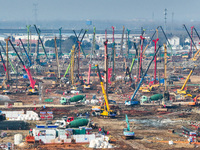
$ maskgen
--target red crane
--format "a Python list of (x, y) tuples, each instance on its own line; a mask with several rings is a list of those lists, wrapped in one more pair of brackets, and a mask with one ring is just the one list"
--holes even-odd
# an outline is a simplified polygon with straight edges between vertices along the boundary
[(35, 82), (32, 77), (30, 71), (30, 69), (26, 67), (24, 63), (16, 50), (13, 44), (9, 38), (9, 41), (14, 50), (22, 64), (24, 68), (27, 73), (30, 83), (31, 88), (34, 89), (35, 85)]

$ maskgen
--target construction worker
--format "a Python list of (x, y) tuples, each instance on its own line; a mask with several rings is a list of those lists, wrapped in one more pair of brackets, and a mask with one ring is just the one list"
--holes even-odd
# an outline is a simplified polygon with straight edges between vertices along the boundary
[(29, 131), (29, 135), (33, 136), (33, 132), (31, 128)]

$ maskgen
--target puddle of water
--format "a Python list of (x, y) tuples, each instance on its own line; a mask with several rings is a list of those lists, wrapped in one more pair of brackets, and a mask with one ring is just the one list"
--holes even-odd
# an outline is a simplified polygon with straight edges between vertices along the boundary
[(145, 119), (143, 120), (133, 119), (128, 120), (131, 122), (135, 122), (137, 124), (142, 124), (143, 126), (152, 127), (160, 127), (172, 125), (179, 122), (181, 121), (174, 121), (170, 119), (164, 119), (160, 120), (156, 119)]

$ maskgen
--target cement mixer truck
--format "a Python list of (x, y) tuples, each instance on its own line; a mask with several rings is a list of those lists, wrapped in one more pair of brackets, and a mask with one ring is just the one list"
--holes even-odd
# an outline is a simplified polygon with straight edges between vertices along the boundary
[(72, 97), (61, 97), (60, 102), (60, 104), (64, 105), (68, 104), (68, 105), (73, 102), (85, 101), (86, 99), (86, 95), (76, 95)]

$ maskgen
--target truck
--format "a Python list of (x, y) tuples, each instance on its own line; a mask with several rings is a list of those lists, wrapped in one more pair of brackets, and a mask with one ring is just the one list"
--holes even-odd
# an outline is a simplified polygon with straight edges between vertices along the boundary
[(155, 94), (149, 97), (143, 95), (140, 100), (141, 103), (145, 103), (153, 101), (159, 101), (160, 99), (160, 102), (163, 98), (163, 94)]
[(139, 105), (140, 103), (140, 102), (135, 100), (131, 100), (129, 101), (125, 101), (125, 105), (128, 106), (135, 105)]
[(86, 95), (76, 95), (70, 98), (68, 97), (61, 97), (60, 102), (60, 104), (64, 105), (69, 104), (72, 102), (77, 102), (83, 100), (81, 101), (85, 101), (86, 97)]

